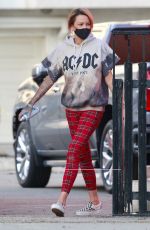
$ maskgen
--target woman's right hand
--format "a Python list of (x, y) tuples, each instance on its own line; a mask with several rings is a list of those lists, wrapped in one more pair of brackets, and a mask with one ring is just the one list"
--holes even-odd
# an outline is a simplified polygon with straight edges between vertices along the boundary
[(18, 116), (19, 121), (21, 121), (22, 116), (26, 113), (29, 113), (29, 118), (32, 111), (33, 106), (31, 104), (27, 104), (21, 111)]
[(48, 75), (47, 77), (45, 77), (42, 83), (32, 99), (31, 98), (32, 104), (30, 104), (30, 103), (25, 106), (21, 111), (18, 116), (19, 121), (24, 114), (29, 112), (29, 118), (32, 111), (33, 106), (47, 91), (52, 87), (53, 83), (53, 82)]

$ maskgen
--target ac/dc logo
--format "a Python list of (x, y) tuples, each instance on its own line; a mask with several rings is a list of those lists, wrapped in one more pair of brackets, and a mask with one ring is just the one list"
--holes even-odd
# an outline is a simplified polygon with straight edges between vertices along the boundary
[(96, 53), (92, 55), (88, 54), (90, 53), (85, 53), (84, 55), (77, 58), (75, 55), (73, 55), (70, 57), (65, 56), (65, 57), (63, 61), (63, 70), (65, 71), (70, 69), (74, 70), (72, 69), (77, 69), (80, 64), (82, 64), (82, 68), (85, 69), (90, 68), (88, 67), (92, 66), (94, 70), (98, 65), (97, 66), (96, 60), (98, 57), (98, 55)]

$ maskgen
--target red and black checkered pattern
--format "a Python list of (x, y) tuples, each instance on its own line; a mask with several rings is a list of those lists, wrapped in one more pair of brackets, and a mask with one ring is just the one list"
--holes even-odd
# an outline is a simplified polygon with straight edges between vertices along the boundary
[(103, 112), (90, 110), (86, 111), (74, 111), (66, 110), (66, 115), (68, 122), (72, 139), (72, 140), (68, 148), (67, 159), (66, 166), (63, 179), (62, 187), (62, 191), (69, 193), (72, 187), (77, 175), (79, 166), (80, 166), (86, 185), (87, 189), (90, 190), (95, 190), (96, 188), (96, 180), (94, 168), (93, 169), (91, 154), (89, 144), (88, 142), (90, 137), (94, 131), (98, 126), (102, 118), (103, 114)]

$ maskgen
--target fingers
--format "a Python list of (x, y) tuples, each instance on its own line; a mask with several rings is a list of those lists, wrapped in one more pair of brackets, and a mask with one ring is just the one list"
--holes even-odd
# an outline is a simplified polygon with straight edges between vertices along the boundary
[(18, 116), (18, 119), (21, 120), (21, 118), (23, 115), (23, 109), (22, 109)]
[(26, 113), (30, 114), (29, 115), (29, 117), (30, 117), (32, 110), (32, 108), (28, 107), (26, 107), (22, 109), (18, 116), (18, 119), (21, 120), (22, 116)]

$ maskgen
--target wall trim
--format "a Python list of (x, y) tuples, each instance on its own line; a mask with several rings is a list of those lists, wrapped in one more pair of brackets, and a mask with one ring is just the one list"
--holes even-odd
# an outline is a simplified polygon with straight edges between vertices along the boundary
[(0, 18), (0, 29), (11, 29), (18, 28), (22, 29), (29, 28), (27, 29), (34, 28), (56, 28), (54, 29), (58, 28), (59, 29), (63, 27), (64, 29), (64, 24), (66, 23), (66, 19), (62, 18), (40, 18), (22, 17), (24, 18), (20, 17), (2, 17), (4, 18)]

